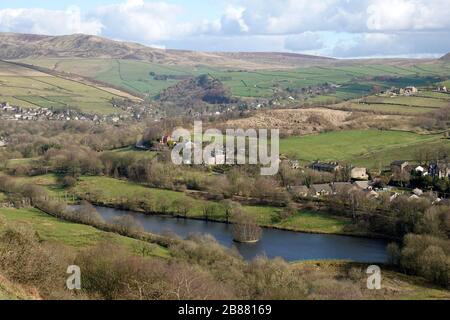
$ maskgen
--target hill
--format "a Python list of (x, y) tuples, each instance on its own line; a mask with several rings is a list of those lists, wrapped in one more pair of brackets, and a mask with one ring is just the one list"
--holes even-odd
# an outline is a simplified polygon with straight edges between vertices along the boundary
[(40, 107), (55, 110), (75, 109), (87, 113), (108, 114), (119, 113), (121, 110), (113, 106), (113, 98), (119, 99), (123, 98), (124, 94), (112, 91), (112, 89), (97, 87), (88, 83), (59, 77), (17, 64), (0, 61), (0, 103), (7, 102), (14, 106), (19, 106), (29, 108), (33, 108)]
[(206, 65), (219, 67), (256, 68), (281, 67), (293, 67), (307, 65), (321, 64), (334, 61), (334, 59), (306, 55), (287, 53), (243, 53), (197, 52), (182, 50), (166, 50), (149, 47), (135, 43), (115, 41), (101, 37), (81, 34), (62, 36), (53, 36), (7, 33), (0, 33), (0, 59), (11, 60), (30, 58), (41, 58), (45, 57), (60, 58), (107, 58), (139, 60), (155, 63), (178, 65)]
[(440, 58), (440, 60), (446, 61), (450, 61), (450, 53), (447, 53), (447, 54)]
[(237, 100), (233, 98), (230, 91), (218, 80), (206, 75), (202, 75), (197, 77), (183, 80), (172, 86), (162, 91), (158, 98), (158, 100), (164, 103), (168, 103), (185, 108), (193, 108), (208, 104), (228, 104), (235, 103)]

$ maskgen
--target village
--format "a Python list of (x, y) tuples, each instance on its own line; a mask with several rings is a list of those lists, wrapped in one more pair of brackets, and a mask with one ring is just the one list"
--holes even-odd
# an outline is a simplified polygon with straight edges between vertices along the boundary
[[(383, 194), (388, 195), (391, 202), (401, 195), (409, 195), (410, 201), (423, 198), (431, 199), (434, 204), (450, 196), (444, 192), (446, 182), (450, 177), (450, 161), (446, 159), (432, 160), (425, 163), (420, 163), (403, 160), (394, 160), (387, 169), (376, 172), (369, 169), (337, 162), (329, 162), (315, 161), (309, 164), (303, 165), (297, 160), (293, 160), (281, 155), (279, 162), (280, 167), (284, 165), (290, 169), (304, 173), (308, 170), (311, 172), (328, 174), (332, 181), (325, 183), (305, 183), (301, 185), (288, 185), (287, 188), (293, 196), (301, 199), (314, 198), (324, 198), (330, 196), (348, 194), (361, 191), (370, 199), (377, 199)], [(211, 168), (212, 172), (216, 174), (223, 174), (227, 165), (227, 155), (232, 154), (246, 154), (246, 150), (235, 148), (234, 152), (229, 153), (225, 150), (215, 150), (203, 160), (203, 166)], [(163, 135), (158, 142), (150, 148), (145, 146), (141, 143), (136, 144), (136, 148), (155, 151), (160, 151), (171, 149), (177, 144), (181, 144), (185, 147), (193, 150), (197, 144), (191, 141), (183, 142), (173, 141), (171, 135)], [(183, 165), (193, 165), (192, 159), (183, 159)], [(439, 190), (439, 182), (444, 184), (443, 190)]]
[(130, 120), (141, 121), (150, 117), (157, 117), (157, 113), (152, 106), (143, 105), (141, 106), (134, 105), (130, 106), (122, 106), (114, 105), (119, 109), (126, 112), (119, 112), (115, 114), (102, 115), (90, 113), (81, 112), (73, 108), (70, 108), (58, 110), (53, 110), (49, 108), (40, 107), (32, 108), (26, 108), (19, 106), (11, 105), (7, 102), (0, 102), (0, 120), (23, 121), (68, 121), (72, 120), (81, 121), (89, 121), (97, 123), (117, 123), (121, 121), (126, 121)]

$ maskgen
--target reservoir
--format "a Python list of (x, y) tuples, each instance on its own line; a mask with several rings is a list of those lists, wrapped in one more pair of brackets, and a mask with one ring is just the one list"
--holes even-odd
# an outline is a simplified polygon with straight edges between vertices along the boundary
[(382, 263), (388, 260), (386, 249), (388, 241), (384, 240), (349, 236), (306, 233), (264, 228), (261, 240), (256, 244), (234, 243), (232, 235), (232, 226), (228, 224), (217, 222), (160, 216), (103, 207), (95, 207), (105, 220), (109, 221), (117, 216), (130, 215), (143, 225), (145, 231), (152, 233), (159, 234), (170, 232), (184, 238), (192, 234), (210, 234), (222, 245), (230, 248), (234, 246), (247, 261), (259, 256), (266, 256), (270, 258), (281, 257), (287, 261), (308, 260), (322, 260), (326, 259), (349, 260), (357, 262)]

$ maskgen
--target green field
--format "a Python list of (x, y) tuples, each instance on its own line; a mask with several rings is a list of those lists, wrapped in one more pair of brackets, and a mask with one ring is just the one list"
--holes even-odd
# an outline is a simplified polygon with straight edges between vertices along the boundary
[[(94, 245), (102, 241), (106, 241), (118, 243), (133, 249), (140, 241), (113, 233), (105, 232), (90, 226), (65, 221), (52, 217), (45, 213), (37, 209), (24, 209), (0, 208), (0, 217), (5, 218), (7, 222), (26, 225), (32, 228), (39, 236), (44, 241), (53, 242), (62, 244), (76, 248), (81, 248)], [(155, 245), (152, 255), (163, 257), (167, 257), (169, 254), (166, 248)]]
[[(423, 65), (401, 66), (379, 64), (375, 65), (353, 65), (314, 67), (307, 67), (285, 70), (262, 70), (258, 71), (244, 70), (226, 70), (203, 66), (181, 66), (164, 65), (133, 60), (95, 59), (28, 59), (23, 62), (61, 71), (70, 72), (93, 78), (138, 93), (154, 97), (164, 89), (175, 84), (178, 80), (155, 80), (151, 73), (158, 75), (188, 75), (197, 76), (201, 74), (208, 74), (224, 83), (231, 91), (233, 95), (241, 97), (270, 97), (279, 90), (305, 88), (326, 83), (332, 83), (341, 85), (335, 92), (328, 95), (326, 99), (351, 99), (370, 94), (374, 85), (378, 85), (385, 89), (393, 86), (402, 87), (410, 85), (423, 86), (436, 82), (432, 77), (443, 76), (450, 76), (450, 63), (439, 63)], [(389, 80), (367, 80), (368, 77), (391, 76)]]
[(364, 165), (371, 167), (387, 166), (392, 160), (414, 160), (417, 148), (421, 148), (428, 145), (433, 146), (450, 146), (450, 142), (442, 139), (442, 135), (423, 135), (407, 132), (370, 129), (368, 130), (351, 130), (331, 132), (305, 136), (287, 138), (280, 141), (280, 152), (283, 154), (294, 154), (301, 160), (309, 162), (317, 160), (326, 161), (342, 161), (356, 165)]
[(92, 113), (105, 114), (117, 113), (121, 111), (112, 106), (111, 98), (120, 98), (113, 94), (95, 87), (78, 82), (56, 77), (19, 66), (0, 62), (0, 102), (8, 102), (12, 105), (17, 105), (25, 107), (39, 107), (48, 108), (54, 110), (59, 110), (68, 108), (77, 109), (83, 112)]

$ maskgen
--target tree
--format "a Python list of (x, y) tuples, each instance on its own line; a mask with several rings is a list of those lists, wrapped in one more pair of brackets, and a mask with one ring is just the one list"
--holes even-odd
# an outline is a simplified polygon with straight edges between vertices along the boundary
[(174, 206), (177, 213), (183, 215), (184, 218), (186, 218), (192, 208), (193, 208), (194, 204), (193, 200), (190, 198), (186, 196), (187, 197), (182, 197), (178, 199), (177, 199), (173, 202), (173, 206)]
[(224, 199), (221, 203), (224, 209), (224, 212), (227, 225), (230, 222), (231, 217), (242, 212), (242, 208), (240, 204), (231, 200), (227, 199), (225, 201)]
[(233, 235), (234, 241), (239, 242), (258, 242), (262, 234), (262, 229), (258, 225), (253, 217), (241, 211), (242, 212), (236, 213), (233, 217)]
[(142, 232), (144, 229), (142, 225), (131, 215), (125, 215), (123, 216), (119, 216), (114, 218), (111, 223), (112, 225), (119, 234), (126, 235), (132, 233), (138, 232)]

